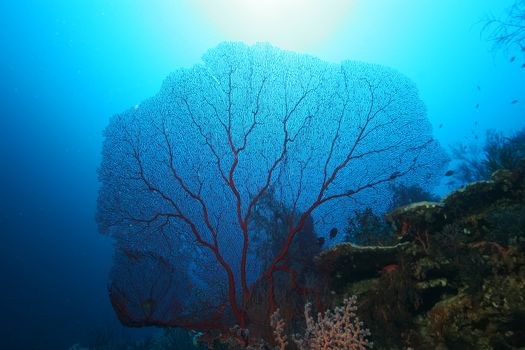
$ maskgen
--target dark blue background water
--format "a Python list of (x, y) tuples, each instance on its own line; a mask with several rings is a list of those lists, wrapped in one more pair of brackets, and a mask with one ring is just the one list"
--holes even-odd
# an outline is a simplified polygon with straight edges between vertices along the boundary
[[(483, 18), (491, 14), (500, 15), (512, 1), (438, 1), (402, 0), (386, 5), (379, 1), (353, 1), (331, 22), (335, 12), (315, 10), (320, 3), (332, 6), (340, 1), (292, 2), (288, 7), (273, 1), (262, 19), (248, 10), (250, 1), (230, 0), (218, 7), (210, 7), (208, 1), (101, 1), (22, 1), (0, 2), (0, 349), (64, 349), (77, 342), (85, 341), (97, 328), (119, 326), (107, 298), (106, 283), (111, 261), (111, 241), (97, 233), (94, 217), (98, 185), (96, 172), (100, 159), (102, 131), (111, 115), (127, 108), (154, 94), (167, 74), (178, 67), (198, 63), (203, 52), (224, 40), (267, 41), (284, 48), (310, 53), (330, 61), (355, 59), (392, 66), (410, 77), (419, 87), (439, 139), (445, 144), (472, 139), (472, 132), (482, 136), (486, 128), (498, 128), (508, 132), (523, 125), (525, 113), (525, 70), (519, 67), (525, 60), (523, 54), (513, 63), (508, 62), (513, 52), (494, 52), (481, 34)], [(331, 23), (330, 30), (315, 30)], [(521, 100), (519, 104), (509, 104), (514, 99)], [(315, 23), (304, 22), (309, 18)]]

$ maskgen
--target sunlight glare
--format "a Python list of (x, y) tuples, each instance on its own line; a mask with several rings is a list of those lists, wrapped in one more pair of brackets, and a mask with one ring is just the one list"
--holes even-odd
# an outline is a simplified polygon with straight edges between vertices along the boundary
[(197, 0), (196, 3), (200, 12), (204, 14), (211, 25), (227, 40), (239, 40), (250, 44), (262, 41), (267, 41), (282, 48), (301, 51), (314, 46), (329, 38), (342, 24), (344, 19), (348, 17), (349, 11), (355, 0)]

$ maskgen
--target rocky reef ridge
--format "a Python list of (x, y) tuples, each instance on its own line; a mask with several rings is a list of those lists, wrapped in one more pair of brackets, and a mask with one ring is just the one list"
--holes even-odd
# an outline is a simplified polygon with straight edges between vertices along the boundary
[(371, 330), (376, 349), (525, 349), (525, 160), (514, 171), (500, 170), (494, 173), (490, 180), (472, 183), (450, 194), (439, 202), (420, 202), (399, 208), (385, 215), (398, 236), (398, 245), (362, 247), (348, 243), (338, 245), (321, 253), (316, 260), (318, 266), (330, 276), (330, 287), (339, 298), (355, 293), (359, 301), (359, 315)]

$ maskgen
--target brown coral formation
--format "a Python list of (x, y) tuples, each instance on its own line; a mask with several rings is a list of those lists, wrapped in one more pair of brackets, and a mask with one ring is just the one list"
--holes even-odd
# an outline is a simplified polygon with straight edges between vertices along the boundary
[(440, 202), (422, 202), (399, 208), (386, 216), (398, 233), (400, 243), (391, 247), (358, 247), (346, 244), (332, 248), (319, 256), (316, 263), (331, 275), (331, 289), (342, 298), (346, 295), (355, 294), (359, 295), (359, 315), (371, 330), (376, 349), (525, 349), (525, 161), (515, 171), (501, 170), (493, 174), (490, 180), (473, 183), (447, 196)]

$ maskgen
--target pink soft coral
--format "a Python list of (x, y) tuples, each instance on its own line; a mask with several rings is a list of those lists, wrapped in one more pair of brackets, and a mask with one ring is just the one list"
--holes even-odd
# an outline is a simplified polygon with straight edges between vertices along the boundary
[[(311, 306), (309, 303), (305, 305), (306, 328), (304, 336), (296, 335), (291, 337), (300, 350), (351, 349), (357, 349), (362, 350), (371, 349), (374, 344), (367, 339), (370, 334), (369, 330), (363, 327), (364, 325), (355, 314), (356, 308), (356, 296), (344, 300), (343, 306), (337, 307), (332, 311), (328, 310), (324, 315), (319, 313), (316, 321), (311, 314)], [(274, 330), (275, 337), (278, 347), (275, 349), (284, 350), (288, 344), (286, 335), (284, 335), (284, 322), (280, 317), (278, 309), (272, 316), (271, 320), (271, 324)]]

